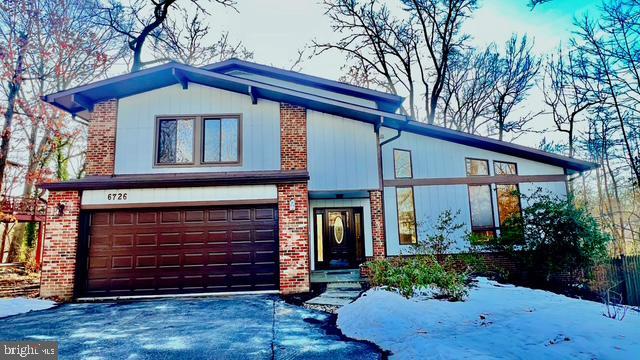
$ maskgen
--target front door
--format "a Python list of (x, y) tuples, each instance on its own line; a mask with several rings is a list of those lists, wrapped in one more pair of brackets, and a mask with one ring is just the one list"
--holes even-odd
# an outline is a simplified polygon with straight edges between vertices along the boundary
[(335, 269), (352, 268), (357, 267), (363, 259), (363, 249), (364, 245), (362, 236), (363, 232), (362, 213), (362, 208), (334, 208), (330, 209), (315, 209), (315, 219), (316, 264), (317, 269)]

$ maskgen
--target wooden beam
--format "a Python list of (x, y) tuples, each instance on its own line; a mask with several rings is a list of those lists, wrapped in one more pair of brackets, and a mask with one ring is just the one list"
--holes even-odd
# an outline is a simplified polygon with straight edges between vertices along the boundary
[(405, 179), (384, 180), (384, 187), (403, 186), (423, 186), (446, 185), (476, 185), (499, 184), (512, 184), (527, 183), (550, 182), (562, 182), (566, 181), (566, 175), (505, 175), (501, 176), (476, 176), (445, 178), (427, 178)]
[(179, 70), (174, 68), (173, 70), (172, 68), (172, 74), (176, 79), (182, 86), (183, 89), (188, 89), (188, 86), (189, 82), (187, 78), (182, 71)]
[(71, 95), (71, 101), (75, 104), (83, 108), (89, 112), (93, 112), (94, 108), (94, 104), (92, 100), (83, 95), (79, 94), (75, 94)]

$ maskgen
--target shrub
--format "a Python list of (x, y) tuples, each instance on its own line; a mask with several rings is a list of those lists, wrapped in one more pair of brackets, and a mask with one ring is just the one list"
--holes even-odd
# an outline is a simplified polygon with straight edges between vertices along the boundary
[(494, 247), (511, 253), (522, 258), (530, 270), (530, 274), (545, 282), (549, 282), (553, 273), (567, 272), (575, 276), (578, 272), (589, 270), (606, 258), (608, 245), (611, 240), (610, 236), (602, 231), (596, 221), (591, 215), (586, 208), (576, 206), (572, 199), (561, 199), (539, 190), (532, 195), (525, 198), (527, 205), (524, 209), (521, 216), (512, 217), (504, 224), (501, 236), (495, 240)]
[(425, 290), (429, 288), (436, 288), (442, 296), (455, 300), (461, 300), (467, 295), (467, 282), (468, 278), (466, 274), (448, 270), (432, 255), (420, 255), (406, 258), (399, 257), (391, 259), (379, 260), (368, 263), (368, 266), (371, 271), (371, 283), (375, 286), (386, 286), (391, 289), (397, 291), (404, 296), (408, 298), (413, 296), (416, 290)]

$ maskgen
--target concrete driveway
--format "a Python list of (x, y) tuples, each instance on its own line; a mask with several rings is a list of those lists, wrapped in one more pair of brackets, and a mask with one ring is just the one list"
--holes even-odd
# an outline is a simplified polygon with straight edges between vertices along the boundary
[(0, 319), (0, 340), (59, 340), (60, 358), (105, 359), (342, 359), (378, 359), (381, 355), (372, 345), (348, 340), (335, 333), (328, 315), (285, 303), (278, 296), (246, 296), (198, 298), (162, 299), (143, 301), (67, 304), (51, 309)]

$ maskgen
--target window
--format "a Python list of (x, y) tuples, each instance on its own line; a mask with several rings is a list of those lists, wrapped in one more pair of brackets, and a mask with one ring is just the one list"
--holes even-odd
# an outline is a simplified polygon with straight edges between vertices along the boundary
[(204, 116), (194, 116), (192, 117), (160, 118), (157, 121), (156, 149), (155, 162), (156, 166), (208, 166), (217, 164), (226, 165), (239, 165), (241, 161), (241, 116), (226, 116), (222, 117)]
[(496, 176), (507, 175), (517, 175), (517, 164), (515, 163), (498, 161), (494, 161), (494, 172)]
[(410, 151), (397, 149), (394, 149), (394, 164), (395, 178), (412, 178), (412, 168), (411, 155)]
[(472, 233), (483, 236), (491, 237), (495, 236), (495, 229), (492, 202), (491, 188), (490, 185), (476, 185), (468, 187), (469, 195)]
[(239, 140), (239, 122), (237, 118), (204, 118), (203, 144), (203, 163), (225, 163), (238, 161)]
[(159, 121), (158, 130), (157, 164), (189, 164), (193, 163), (194, 157), (194, 140), (195, 132), (194, 119), (163, 119)]
[(500, 224), (500, 226), (503, 226), (505, 220), (514, 215), (521, 215), (521, 206), (518, 185), (514, 184), (501, 184), (496, 186), (498, 209), (498, 213)]
[(489, 176), (489, 164), (488, 160), (466, 158), (466, 166), (467, 176)]
[(398, 187), (396, 190), (399, 234), (399, 241), (401, 245), (409, 245), (417, 243), (416, 217), (415, 212), (413, 191), (413, 187)]

